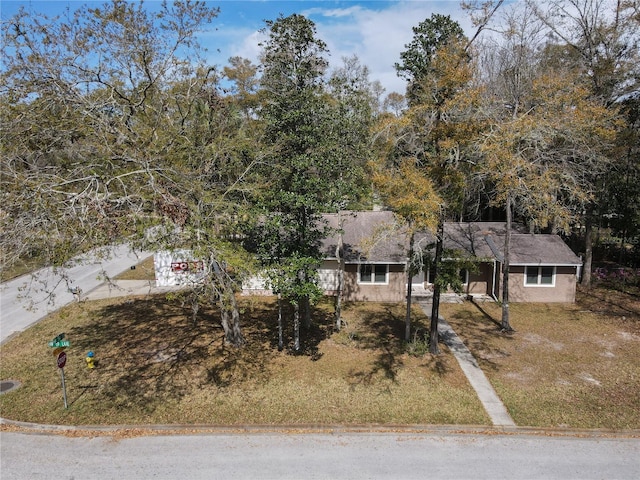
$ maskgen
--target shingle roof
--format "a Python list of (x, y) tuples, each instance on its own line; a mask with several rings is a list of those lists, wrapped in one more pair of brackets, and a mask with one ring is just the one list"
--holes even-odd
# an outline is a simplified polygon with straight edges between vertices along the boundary
[(512, 234), (511, 238), (510, 255), (510, 265), (582, 265), (582, 261), (577, 257), (560, 237), (556, 235), (538, 234)]
[[(328, 214), (323, 217), (334, 231), (323, 242), (322, 248), (326, 258), (335, 258), (339, 237), (340, 221), (342, 225), (345, 258), (346, 263), (405, 263), (408, 250), (408, 237), (406, 228), (402, 227), (391, 211), (364, 211), (358, 212), (349, 211), (338, 214)], [(486, 260), (493, 259), (503, 262), (504, 236), (507, 228), (504, 222), (447, 222), (444, 227), (445, 239), (445, 248), (457, 251), (461, 255), (466, 255)], [(511, 265), (581, 265), (581, 261), (558, 235), (528, 234), (522, 232), (522, 227), (517, 226), (512, 230), (511, 243)], [(429, 232), (419, 232), (415, 238), (415, 248), (430, 248), (435, 242), (435, 236)]]
[[(349, 211), (324, 216), (331, 228), (339, 230), (342, 222), (343, 240), (343, 246), (345, 254), (345, 262), (394, 263), (405, 263), (408, 249), (408, 241), (406, 230), (399, 225), (391, 211), (373, 211), (355, 212)], [(323, 250), (328, 257), (335, 258), (335, 253), (339, 240), (339, 233), (334, 233), (323, 242)]]

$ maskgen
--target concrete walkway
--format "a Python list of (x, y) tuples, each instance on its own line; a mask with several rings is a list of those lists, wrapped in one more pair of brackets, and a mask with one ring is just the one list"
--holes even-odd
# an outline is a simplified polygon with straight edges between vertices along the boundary
[[(490, 383), (483, 372), (480, 368), (475, 358), (446, 321), (443, 317), (439, 317), (438, 328), (439, 339), (451, 350), (472, 387), (473, 387), (491, 420), (494, 426), (515, 427), (516, 425)], [(419, 302), (419, 304), (428, 317), (431, 313), (431, 303), (423, 302)]]

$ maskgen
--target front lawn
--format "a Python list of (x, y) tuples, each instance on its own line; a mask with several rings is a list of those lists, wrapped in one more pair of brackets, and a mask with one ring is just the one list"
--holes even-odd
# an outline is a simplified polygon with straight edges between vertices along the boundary
[[(10, 419), (50, 424), (209, 424), (232, 425), (259, 424), (489, 424), (488, 418), (453, 357), (446, 349), (440, 357), (410, 355), (401, 339), (404, 329), (403, 305), (375, 304), (346, 305), (345, 315), (348, 325), (340, 332), (333, 332), (332, 306), (327, 302), (315, 309), (313, 329), (302, 332), (304, 352), (298, 355), (277, 351), (276, 304), (273, 298), (242, 298), (243, 330), (248, 342), (242, 350), (223, 346), (216, 310), (202, 310), (198, 323), (192, 323), (190, 311), (177, 299), (169, 301), (163, 296), (81, 302), (60, 310), (1, 347), (0, 379), (20, 380), (22, 387), (0, 396), (1, 416)], [(69, 408), (63, 409), (60, 375), (47, 342), (62, 331), (71, 342), (65, 371)], [(94, 350), (99, 367), (90, 371), (83, 360), (88, 350)], [(417, 308), (415, 325), (425, 331), (426, 319)]]
[(470, 349), (518, 425), (554, 427), (628, 429), (640, 429), (640, 297), (632, 292), (623, 293), (601, 287), (579, 292), (576, 305), (511, 304), (511, 323), (516, 332), (508, 336), (500, 332), (501, 307), (493, 303), (442, 305), (441, 312)]

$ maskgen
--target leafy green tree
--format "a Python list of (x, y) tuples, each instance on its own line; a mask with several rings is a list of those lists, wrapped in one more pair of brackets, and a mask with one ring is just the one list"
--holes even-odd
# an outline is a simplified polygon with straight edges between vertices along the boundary
[(228, 140), (243, 130), (239, 119), (217, 94), (217, 76), (215, 70), (205, 65), (196, 35), (216, 17), (219, 11), (200, 2), (180, 1), (158, 5), (152, 13), (144, 4), (115, 0), (96, 8), (84, 6), (55, 19), (23, 10), (1, 27), (4, 43), (1, 99), (4, 115), (1, 132), (4, 149), (0, 177), (5, 202), (2, 208), (2, 248), (5, 266), (25, 255), (38, 255), (44, 262), (59, 266), (84, 249), (110, 245), (126, 241), (145, 248), (191, 248), (205, 263), (206, 279), (195, 299), (220, 303), (226, 342), (239, 346), (243, 341), (233, 294), (244, 255), (229, 239), (233, 237), (235, 204), (242, 186), (242, 173), (252, 165), (246, 142)]
[[(264, 126), (264, 140), (271, 153), (262, 172), (270, 185), (260, 198), (264, 214), (261, 251), (264, 263), (277, 265), (275, 270), (291, 276), (284, 283), (287, 287), (278, 289), (294, 306), (294, 317), (298, 319), (300, 307), (304, 311), (306, 323), (310, 322), (309, 292), (318, 288), (315, 278), (308, 275), (309, 269), (301, 266), (320, 265), (321, 256), (319, 245), (326, 231), (320, 216), (333, 202), (330, 185), (338, 173), (325, 153), (327, 149), (325, 143), (330, 110), (324, 98), (324, 77), (328, 64), (325, 58), (326, 44), (316, 37), (314, 23), (299, 14), (266, 22), (269, 37), (263, 46), (262, 62), (263, 74), (261, 78), (262, 102), (259, 114)], [(295, 323), (295, 350), (300, 349), (298, 323)], [(291, 267), (300, 266), (299, 272)]]
[[(269, 186), (259, 195), (263, 215), (260, 248), (262, 260), (276, 272), (290, 275), (290, 279), (280, 279), (278, 291), (294, 305), (294, 317), (303, 316), (305, 325), (310, 327), (310, 304), (318, 288), (317, 274), (312, 274), (312, 265), (319, 266), (321, 261), (320, 242), (329, 232), (321, 214), (337, 211), (349, 205), (356, 205), (368, 189), (364, 179), (364, 168), (369, 155), (367, 141), (376, 103), (373, 86), (368, 77), (368, 71), (355, 57), (344, 59), (343, 66), (327, 77), (326, 43), (317, 38), (314, 23), (303, 16), (296, 14), (267, 22), (268, 40), (263, 44), (259, 118), (263, 126), (265, 147), (269, 153), (264, 160), (262, 174)], [(296, 264), (301, 268), (297, 274), (293, 268)], [(299, 335), (294, 321), (296, 339)], [(294, 348), (300, 348), (297, 339)]]

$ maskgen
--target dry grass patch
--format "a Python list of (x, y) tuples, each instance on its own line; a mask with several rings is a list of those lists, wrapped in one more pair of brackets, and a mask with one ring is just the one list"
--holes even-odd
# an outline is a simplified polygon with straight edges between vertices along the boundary
[[(1, 415), (11, 419), (53, 424), (153, 424), (157, 423), (256, 424), (488, 424), (488, 418), (454, 359), (448, 352), (438, 357), (408, 355), (402, 337), (404, 317), (402, 305), (370, 304), (347, 305), (344, 312), (348, 325), (340, 332), (333, 332), (332, 308), (328, 303), (318, 306), (313, 313), (314, 327), (302, 332), (303, 352), (277, 351), (277, 310), (272, 298), (241, 298), (243, 327), (248, 344), (240, 349), (224, 346), (216, 309), (202, 311), (198, 323), (192, 323), (189, 309), (182, 306), (179, 299), (152, 297), (81, 302), (62, 309), (3, 346), (0, 367), (0, 377), (22, 381), (22, 388), (0, 396)], [(63, 330), (71, 342), (66, 372), (70, 409), (63, 410), (60, 379), (48, 341)], [(95, 351), (99, 367), (92, 371), (85, 367), (84, 357), (89, 349)], [(427, 318), (416, 310), (416, 325), (423, 329)], [(293, 337), (289, 328), (286, 338)]]
[(499, 323), (501, 315), (500, 305), (487, 303), (480, 304), (442, 305), (442, 313), (476, 357), (517, 424), (524, 426), (629, 429), (640, 429), (640, 302), (637, 296), (599, 289), (580, 292), (576, 305), (542, 304), (511, 304), (511, 322), (516, 331), (513, 335), (500, 334)]
[(115, 280), (136, 280), (155, 281), (155, 272), (154, 257), (150, 256), (139, 263), (132, 269), (126, 270), (121, 273), (115, 277)]

